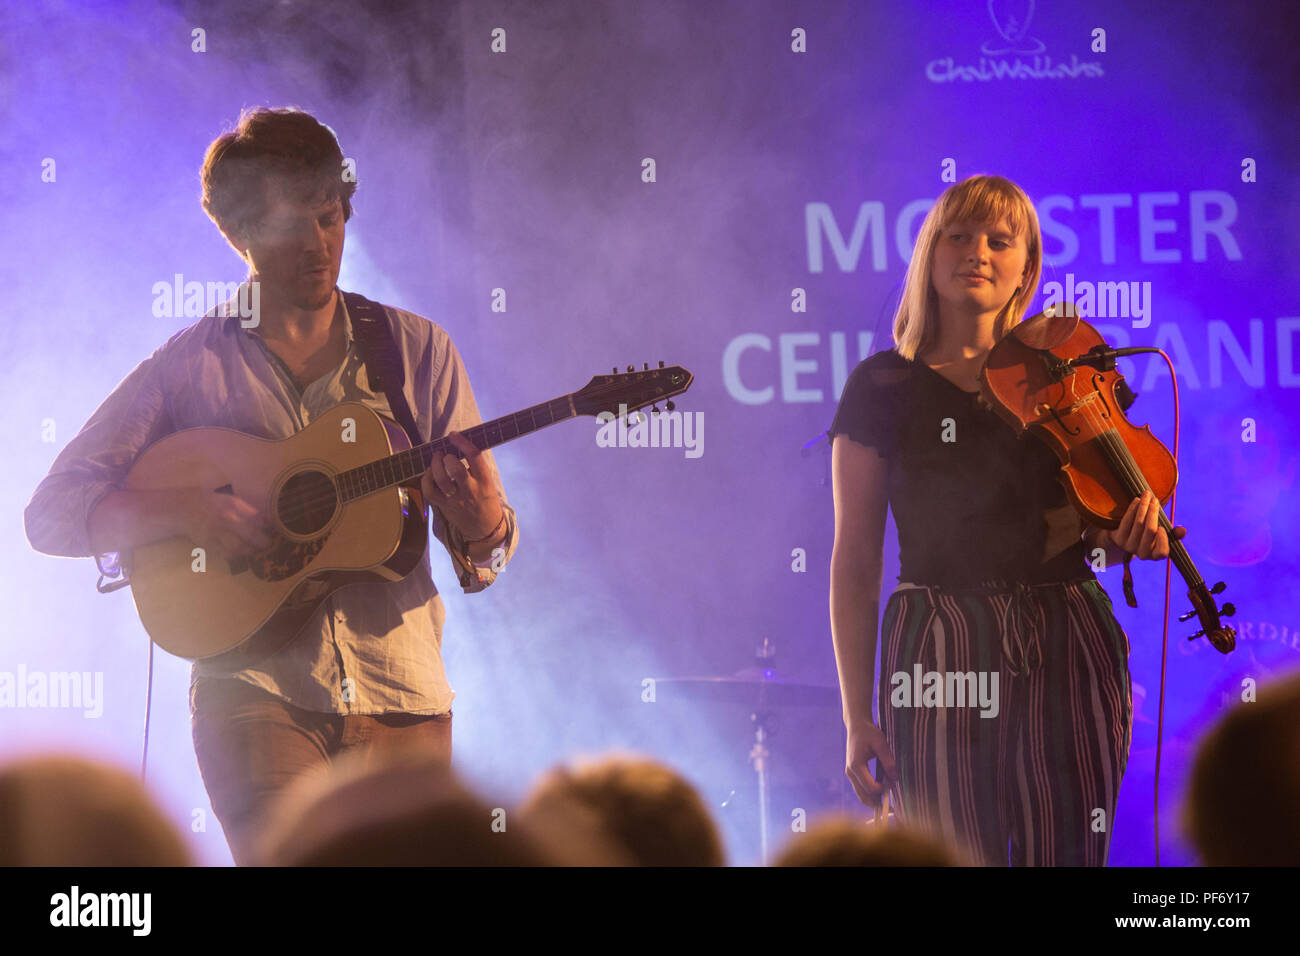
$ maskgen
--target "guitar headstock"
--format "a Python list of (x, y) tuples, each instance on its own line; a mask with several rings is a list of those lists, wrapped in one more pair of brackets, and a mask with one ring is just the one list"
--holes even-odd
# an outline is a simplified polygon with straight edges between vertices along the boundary
[[(596, 416), (603, 412), (619, 415), (623, 406), (628, 412), (640, 409), (685, 392), (693, 382), (693, 375), (680, 366), (665, 367), (661, 360), (658, 368), (652, 369), (646, 363), (640, 371), (629, 365), (626, 372), (619, 372), (615, 368), (612, 374), (594, 376), (585, 387), (573, 395), (574, 407), (579, 414)], [(668, 411), (673, 410), (673, 403), (667, 402)]]

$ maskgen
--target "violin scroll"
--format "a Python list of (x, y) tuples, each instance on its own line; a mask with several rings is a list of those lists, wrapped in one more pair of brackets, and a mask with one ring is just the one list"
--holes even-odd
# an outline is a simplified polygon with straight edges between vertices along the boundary
[(1194, 616), (1198, 617), (1202, 626), (1201, 630), (1189, 636), (1189, 641), (1201, 636), (1206, 636), (1214, 648), (1224, 654), (1230, 653), (1235, 647), (1236, 632), (1233, 628), (1223, 625), (1220, 620), (1220, 616), (1229, 617), (1234, 615), (1236, 610), (1233, 604), (1227, 603), (1218, 609), (1210, 595), (1221, 593), (1227, 585), (1220, 581), (1207, 590), (1202, 581), (1199, 586), (1194, 586), (1188, 593), (1195, 609), (1180, 617), (1180, 621), (1187, 620)]

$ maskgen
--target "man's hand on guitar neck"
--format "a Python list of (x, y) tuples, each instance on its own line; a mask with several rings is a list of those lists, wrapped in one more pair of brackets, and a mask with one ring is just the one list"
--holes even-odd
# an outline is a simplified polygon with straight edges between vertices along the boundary
[(493, 548), (506, 534), (506, 525), (499, 478), (493, 462), (458, 431), (449, 436), (452, 443), (460, 452), (460, 456), (449, 454), (434, 458), (422, 476), (421, 489), (426, 501), (438, 507), (449, 521), (471, 543), (470, 556), (477, 564), (489, 560)]

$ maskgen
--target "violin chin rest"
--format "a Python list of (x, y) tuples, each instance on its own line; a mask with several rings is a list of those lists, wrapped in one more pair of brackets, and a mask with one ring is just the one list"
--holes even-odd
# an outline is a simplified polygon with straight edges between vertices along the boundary
[(1054, 303), (1042, 312), (1021, 322), (1011, 332), (1027, 347), (1037, 350), (1049, 351), (1060, 346), (1070, 339), (1078, 325), (1079, 319), (1076, 308), (1070, 303)]

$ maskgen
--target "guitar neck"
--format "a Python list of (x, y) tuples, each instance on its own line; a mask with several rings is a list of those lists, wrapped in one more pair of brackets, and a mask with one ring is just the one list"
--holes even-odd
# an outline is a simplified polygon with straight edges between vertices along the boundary
[[(336, 480), (344, 503), (392, 486), (419, 479), (437, 454), (460, 454), (448, 435), (395, 454), (338, 474)], [(483, 451), (557, 423), (577, 416), (572, 393), (542, 403), (464, 430), (463, 434), (474, 446)]]

